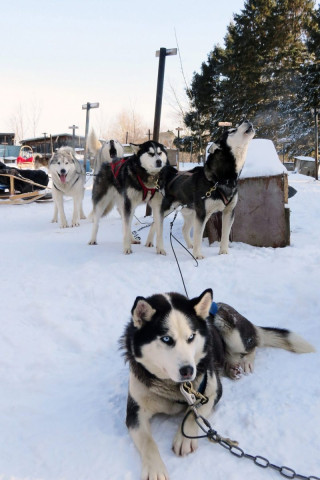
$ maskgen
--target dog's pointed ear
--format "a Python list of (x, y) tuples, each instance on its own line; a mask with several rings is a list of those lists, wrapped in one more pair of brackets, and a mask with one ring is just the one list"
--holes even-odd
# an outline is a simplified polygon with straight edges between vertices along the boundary
[(130, 146), (131, 144), (133, 150), (135, 154), (137, 154), (140, 148), (140, 146), (141, 145), (137, 144), (130, 143)]
[(212, 142), (212, 143), (209, 148), (208, 151), (208, 153), (214, 153), (214, 151), (220, 148), (215, 142)]
[(156, 311), (147, 301), (144, 297), (137, 297), (134, 304), (131, 312), (134, 325), (137, 328), (141, 328), (145, 322), (150, 321), (153, 315)]
[(213, 298), (213, 293), (212, 289), (206, 289), (200, 296), (193, 299), (190, 301), (193, 303), (193, 307), (197, 315), (202, 318), (205, 319), (207, 318), (209, 313)]

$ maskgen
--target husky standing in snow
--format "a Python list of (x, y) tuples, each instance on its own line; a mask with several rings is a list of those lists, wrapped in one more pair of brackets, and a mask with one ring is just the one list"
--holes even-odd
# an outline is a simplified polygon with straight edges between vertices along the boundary
[(83, 168), (77, 159), (74, 150), (70, 147), (60, 147), (53, 155), (49, 161), (48, 168), (52, 178), (52, 194), (54, 202), (54, 213), (52, 222), (58, 222), (58, 216), (59, 214), (61, 228), (66, 228), (68, 225), (64, 210), (63, 201), (63, 196), (68, 196), (73, 198), (73, 206), (72, 227), (79, 226), (80, 218), (85, 219), (82, 205), (84, 194), (85, 174)]

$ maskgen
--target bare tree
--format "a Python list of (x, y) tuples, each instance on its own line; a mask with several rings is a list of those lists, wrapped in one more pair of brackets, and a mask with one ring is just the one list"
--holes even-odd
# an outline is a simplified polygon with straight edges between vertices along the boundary
[(134, 109), (130, 111), (122, 111), (118, 116), (116, 120), (113, 124), (109, 130), (108, 134), (109, 138), (113, 137), (123, 143), (141, 143), (145, 141), (147, 136), (148, 127), (144, 124), (142, 119), (140, 115), (136, 113)]
[(25, 117), (21, 103), (20, 102), (17, 106), (16, 110), (12, 115), (10, 119), (10, 122), (11, 128), (15, 134), (15, 136), (16, 142), (20, 142), (24, 137), (25, 131)]
[(33, 137), (36, 137), (36, 132), (39, 122), (41, 115), (42, 108), (41, 103), (40, 101), (35, 98), (33, 98), (30, 103), (30, 112), (28, 116), (28, 122), (31, 126), (32, 132)]

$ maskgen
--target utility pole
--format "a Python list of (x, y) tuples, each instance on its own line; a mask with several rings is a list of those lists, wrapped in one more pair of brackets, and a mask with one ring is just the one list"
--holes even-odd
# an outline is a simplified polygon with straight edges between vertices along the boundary
[[(154, 123), (153, 134), (153, 141), (159, 142), (160, 125), (163, 90), (164, 81), (165, 63), (166, 56), (173, 55), (177, 55), (177, 49), (175, 48), (171, 49), (161, 48), (156, 52), (155, 56), (160, 58), (159, 59), (158, 75), (157, 84), (156, 100), (155, 109)], [(147, 204), (146, 211), (146, 216), (150, 216), (152, 212), (151, 208)]]
[(153, 134), (153, 140), (159, 141), (160, 126), (161, 112), (164, 80), (165, 62), (166, 56), (177, 55), (177, 49), (175, 48), (172, 49), (160, 48), (160, 50), (156, 51), (156, 57), (159, 57), (158, 77), (157, 84), (156, 100), (155, 111), (154, 123)]
[(98, 102), (94, 103), (87, 102), (86, 104), (82, 105), (82, 109), (86, 110), (86, 117), (85, 136), (85, 145), (84, 164), (84, 170), (86, 173), (87, 162), (89, 161), (88, 154), (88, 142), (89, 122), (89, 113), (91, 108), (96, 108), (100, 107)]
[(319, 147), (318, 126), (318, 110), (316, 104), (314, 108), (315, 128), (315, 179), (318, 180), (318, 173), (319, 163), (318, 159)]
[(46, 159), (46, 137), (47, 133), (45, 132), (43, 133), (44, 137), (44, 159)]
[(74, 149), (75, 147), (75, 130), (78, 129), (78, 126), (74, 125), (70, 126), (67, 128), (72, 129), (72, 145)]

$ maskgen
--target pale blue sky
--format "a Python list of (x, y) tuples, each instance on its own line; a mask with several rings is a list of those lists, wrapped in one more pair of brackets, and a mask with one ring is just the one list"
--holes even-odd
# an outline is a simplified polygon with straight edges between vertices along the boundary
[[(1, 30), (0, 131), (12, 131), (12, 117), (21, 109), (24, 116), (24, 138), (34, 135), (31, 119), (39, 109), (40, 115), (35, 134), (71, 132), (68, 127), (73, 124), (79, 125), (79, 134), (84, 134), (85, 112), (80, 107), (87, 102), (100, 102), (100, 109), (91, 110), (90, 117), (92, 125), (100, 132), (107, 130), (119, 113), (125, 110), (132, 111), (141, 116), (151, 130), (153, 125), (158, 67), (158, 60), (154, 54), (160, 47), (177, 48), (175, 33), (179, 44), (185, 76), (189, 82), (194, 71), (198, 71), (215, 44), (223, 44), (227, 26), (233, 18), (233, 13), (240, 13), (244, 5), (244, 0), (178, 0), (155, 2), (151, 0), (87, 0), (40, 1), (34, 0), (10, 0), (2, 10)], [(179, 126), (179, 120), (175, 114), (173, 89), (183, 102), (185, 86), (178, 55), (166, 58), (165, 84), (162, 113), (161, 130), (172, 129)]]

